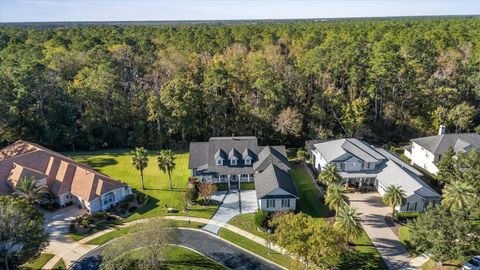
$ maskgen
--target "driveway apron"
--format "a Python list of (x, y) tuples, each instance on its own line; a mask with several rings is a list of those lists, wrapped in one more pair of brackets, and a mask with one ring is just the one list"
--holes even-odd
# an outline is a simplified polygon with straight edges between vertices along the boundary
[(348, 195), (351, 205), (356, 208), (360, 214), (361, 223), (373, 244), (379, 252), (389, 269), (393, 270), (402, 269), (418, 269), (409, 265), (412, 258), (408, 252), (391, 229), (385, 222), (385, 216), (391, 212), (391, 208), (384, 205), (382, 201), (381, 196), (377, 193), (350, 193)]

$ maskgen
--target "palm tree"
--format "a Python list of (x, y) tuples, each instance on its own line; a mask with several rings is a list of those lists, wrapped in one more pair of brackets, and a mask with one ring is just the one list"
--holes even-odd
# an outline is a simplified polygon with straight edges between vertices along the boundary
[(325, 199), (325, 201), (329, 208), (336, 211), (336, 216), (338, 213), (339, 209), (349, 204), (349, 200), (345, 193), (346, 193), (346, 188), (342, 186), (335, 184), (328, 186), (327, 193)]
[(172, 188), (171, 171), (173, 171), (175, 167), (175, 156), (171, 150), (162, 150), (159, 155), (158, 158), (158, 165), (161, 170), (165, 173), (166, 172), (168, 173), (169, 181), (169, 186), (171, 190)]
[(386, 189), (385, 193), (383, 197), (383, 202), (388, 205), (392, 207), (392, 217), (394, 217), (395, 213), (395, 207), (398, 206), (402, 205), (405, 203), (406, 197), (405, 193), (401, 188), (399, 185), (391, 185), (386, 188)]
[(42, 200), (47, 197), (49, 193), (49, 188), (45, 185), (37, 185), (37, 181), (34, 177), (30, 176), (25, 176), (18, 182), (15, 188), (15, 195), (25, 198), (29, 203), (41, 203)]
[(134, 152), (133, 150), (132, 153), (132, 165), (134, 165), (137, 170), (140, 170), (141, 176), (142, 191), (143, 189), (144, 191), (144, 180), (143, 171), (148, 165), (148, 158), (146, 149), (142, 147), (136, 147)]
[(327, 164), (323, 169), (319, 175), (318, 180), (322, 183), (328, 186), (338, 183), (341, 181), (341, 177), (338, 172), (335, 164)]
[(363, 234), (363, 228), (360, 222), (358, 213), (357, 213), (355, 208), (351, 206), (343, 206), (339, 211), (335, 219), (334, 227), (346, 235), (347, 239), (352, 242)]
[(469, 209), (476, 200), (476, 192), (474, 187), (468, 183), (459, 181), (453, 181), (445, 186), (443, 190), (443, 197), (442, 204), (452, 211), (456, 211), (464, 209)]

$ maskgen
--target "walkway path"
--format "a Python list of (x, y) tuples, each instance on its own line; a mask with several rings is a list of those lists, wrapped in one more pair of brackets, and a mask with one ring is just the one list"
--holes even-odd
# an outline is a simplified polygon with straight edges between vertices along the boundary
[(422, 264), (425, 263), (428, 258), (422, 257), (418, 257), (412, 260), (411, 256), (385, 221), (385, 216), (391, 212), (391, 208), (384, 205), (379, 194), (377, 193), (350, 193), (348, 195), (351, 205), (359, 210), (362, 225), (374, 245), (380, 254), (390, 270), (408, 270), (419, 269)]
[[(55, 255), (42, 269), (51, 269), (58, 260), (63, 258), (67, 267), (79, 259), (90, 251), (96, 248), (98, 246), (85, 244), (89, 241), (114, 230), (114, 229), (108, 229), (96, 233), (82, 239), (78, 243), (70, 239), (65, 244), (62, 251), (54, 251), (51, 253)], [(236, 233), (266, 247), (268, 247), (267, 241), (264, 239), (227, 223), (209, 219), (180, 216), (166, 216), (158, 218), (168, 219), (166, 220), (188, 221), (202, 223), (221, 228), (224, 228)], [(123, 224), (117, 227), (116, 229), (147, 221), (150, 219), (143, 219)], [(284, 254), (285, 250), (275, 245), (271, 245), (272, 250)], [(64, 239), (68, 239), (66, 235)]]

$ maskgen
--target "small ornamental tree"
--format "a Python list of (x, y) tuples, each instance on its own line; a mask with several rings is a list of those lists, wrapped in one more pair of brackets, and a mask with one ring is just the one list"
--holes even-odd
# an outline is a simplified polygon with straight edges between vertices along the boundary
[(266, 227), (267, 223), (266, 225), (268, 214), (268, 212), (258, 209), (255, 214), (254, 217), (254, 222), (255, 224), (258, 228), (262, 228)]
[(211, 183), (210, 183), (205, 182), (200, 184), (198, 189), (200, 194), (204, 199), (205, 200), (205, 204), (209, 205), (211, 197), (217, 190), (217, 186)]

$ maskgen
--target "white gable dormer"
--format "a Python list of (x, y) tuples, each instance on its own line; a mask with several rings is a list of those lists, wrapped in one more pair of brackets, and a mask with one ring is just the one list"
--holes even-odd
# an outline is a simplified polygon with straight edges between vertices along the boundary
[(238, 158), (234, 156), (230, 158), (230, 164), (233, 165), (237, 165), (238, 159)]
[(219, 157), (216, 158), (216, 165), (223, 165), (224, 159), (223, 158), (219, 156)]
[(249, 156), (248, 156), (243, 160), (245, 161), (245, 165), (251, 165), (252, 163), (252, 158)]

